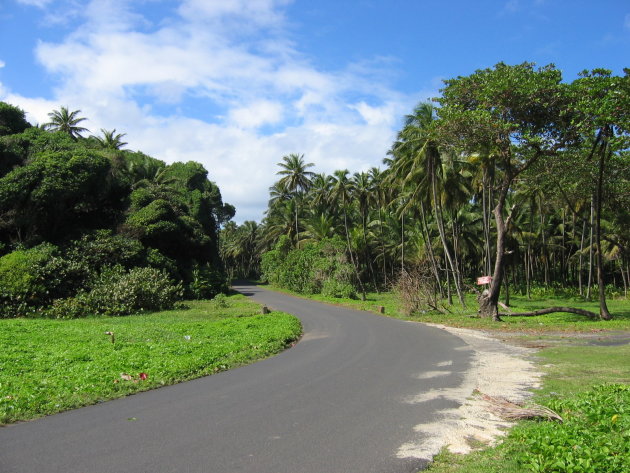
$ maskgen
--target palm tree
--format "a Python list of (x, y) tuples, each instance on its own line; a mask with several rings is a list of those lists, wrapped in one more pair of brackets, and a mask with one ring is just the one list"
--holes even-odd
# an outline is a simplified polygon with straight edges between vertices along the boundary
[(300, 241), (307, 243), (314, 242), (318, 242), (326, 238), (330, 238), (334, 237), (336, 230), (333, 217), (322, 213), (319, 214), (313, 213), (309, 218), (305, 220), (305, 225), (306, 229), (302, 234), (303, 238)]
[(354, 256), (351, 243), (347, 212), (349, 204), (351, 200), (352, 190), (352, 184), (348, 177), (349, 170), (334, 170), (334, 181), (331, 196), (331, 200), (341, 206), (343, 215), (347, 246), (351, 262), (355, 270), (356, 276), (362, 292), (363, 300), (367, 299), (364, 288), (358, 271), (357, 263)]
[(102, 137), (93, 136), (99, 143), (103, 148), (117, 150), (128, 144), (127, 142), (123, 142), (122, 139), (126, 134), (124, 133), (120, 133), (116, 134), (116, 129), (109, 131), (101, 128)]
[[(411, 184), (415, 187), (413, 193), (408, 201), (408, 205), (417, 205), (418, 201), (423, 199), (430, 193), (437, 225), (448, 265), (452, 273), (460, 303), (465, 307), (465, 303), (461, 287), (461, 278), (455, 259), (447, 242), (443, 216), (442, 199), (438, 191), (444, 176), (443, 157), (436, 142), (430, 135), (430, 130), (435, 118), (435, 109), (431, 103), (420, 103), (414, 110), (413, 114), (406, 116), (403, 129), (399, 133), (391, 152), (394, 157), (391, 166), (390, 179), (397, 181), (403, 187), (407, 184)], [(405, 210), (404, 206), (401, 211)]]
[(81, 137), (81, 133), (90, 131), (87, 129), (77, 125), (87, 118), (79, 117), (81, 110), (77, 110), (70, 112), (67, 107), (62, 106), (59, 110), (55, 110), (48, 114), (51, 121), (43, 125), (45, 129), (64, 132), (71, 136), (73, 139), (77, 139)]
[(277, 174), (283, 176), (277, 184), (287, 187), (285, 188), (293, 193), (294, 199), (296, 200), (295, 211), (295, 230), (297, 245), (299, 249), (299, 241), (297, 238), (299, 231), (298, 220), (299, 206), (297, 201), (302, 194), (310, 188), (311, 182), (311, 178), (315, 173), (306, 170), (310, 167), (314, 166), (314, 163), (304, 163), (304, 155), (299, 155), (294, 153), (283, 157), (283, 162), (277, 164), (282, 168)]
[(378, 291), (377, 283), (372, 261), (371, 252), (367, 237), (368, 231), (367, 231), (370, 206), (376, 199), (375, 189), (372, 184), (370, 176), (366, 171), (359, 173), (354, 173), (352, 181), (353, 197), (358, 203), (359, 212), (361, 217), (361, 221), (363, 242), (363, 264), (368, 266), (374, 287)]

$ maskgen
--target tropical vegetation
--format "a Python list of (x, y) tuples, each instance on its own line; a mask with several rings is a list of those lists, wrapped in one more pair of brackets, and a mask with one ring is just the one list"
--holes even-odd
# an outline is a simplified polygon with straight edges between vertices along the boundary
[(168, 165), (141, 152), (124, 149), (123, 133), (101, 129), (102, 136), (83, 136), (88, 130), (82, 126), (85, 119), (79, 110), (70, 111), (66, 106), (49, 114), (50, 122), (41, 127), (30, 126), (20, 108), (0, 102), (0, 318), (44, 316), (56, 318), (74, 318), (94, 314), (119, 315), (172, 308), (181, 298), (210, 298), (227, 289), (226, 273), (219, 254), (218, 229), (234, 215), (234, 207), (222, 202), (220, 191), (201, 164), (194, 162), (176, 162)]
[[(583, 300), (599, 299), (598, 311), (582, 311), (582, 315), (604, 319), (612, 318), (605, 299), (616, 296), (628, 296), (630, 273), (630, 69), (621, 77), (601, 69), (585, 71), (573, 82), (564, 82), (560, 71), (552, 65), (538, 68), (530, 62), (512, 66), (502, 64), (446, 81), (434, 103), (419, 103), (406, 118), (380, 168), (354, 172), (343, 169), (329, 174), (312, 172), (303, 154), (289, 154), (278, 163), (280, 179), (271, 187), (268, 208), (262, 223), (231, 224), (222, 230), (220, 253), (230, 273), (242, 277), (257, 277), (294, 290), (284, 266), (270, 272), (269, 262), (280, 249), (288, 260), (293, 252), (303, 252), (335, 237), (346, 244), (341, 256), (351, 269), (348, 280), (358, 296), (393, 288), (404, 274), (420, 274), (426, 289), (442, 302), (434, 309), (448, 311), (454, 304), (472, 309), (466, 294), (476, 294), (479, 303), (473, 303), (480, 315), (497, 320), (510, 304), (510, 294), (518, 293), (529, 297), (537, 287)], [(303, 292), (321, 291), (321, 285), (304, 284)], [(482, 275), (489, 284), (479, 287), (476, 279)], [(545, 310), (572, 310), (566, 305)]]

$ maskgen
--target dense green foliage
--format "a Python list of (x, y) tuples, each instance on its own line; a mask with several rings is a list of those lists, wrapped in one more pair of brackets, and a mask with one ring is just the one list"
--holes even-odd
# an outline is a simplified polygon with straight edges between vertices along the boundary
[(97, 313), (116, 315), (168, 308), (180, 297), (209, 297), (226, 290), (225, 275), (218, 253), (218, 225), (227, 221), (234, 214), (233, 207), (223, 203), (218, 187), (209, 180), (207, 171), (196, 162), (166, 164), (141, 153), (123, 150), (122, 134), (102, 130), (103, 137), (81, 137), (88, 130), (78, 125), (86, 119), (64, 107), (50, 114), (51, 122), (44, 129), (28, 126), (22, 110), (0, 102), (0, 317), (34, 316), (45, 315), (64, 318)]
[(568, 399), (557, 399), (546, 401), (547, 406), (560, 414), (564, 421), (562, 424), (550, 422), (540, 424), (528, 423), (516, 429), (511, 433), (511, 437), (525, 446), (518, 460), (532, 473), (561, 473), (565, 472), (584, 473), (616, 473), (630, 470), (630, 386), (617, 384), (598, 386), (589, 391)]
[(321, 294), (333, 297), (356, 297), (356, 290), (353, 284), (353, 273), (351, 265), (347, 262), (344, 244), (339, 238), (325, 239), (316, 243), (308, 243), (300, 248), (291, 248), (289, 239), (283, 235), (279, 240), (274, 249), (267, 252), (263, 255), (261, 265), (263, 279), (280, 287), (304, 294)]
[(513, 66), (502, 64), (446, 81), (435, 104), (420, 104), (405, 119), (381, 170), (374, 168), (366, 172), (335, 171), (331, 174), (313, 174), (302, 155), (287, 155), (279, 164), (279, 180), (271, 187), (267, 214), (261, 225), (252, 222), (226, 227), (221, 237), (221, 253), (230, 271), (237, 276), (255, 276), (262, 255), (273, 249), (281, 236), (287, 237), (294, 249), (338, 235), (345, 244), (345, 252), (354, 274), (351, 282), (359, 291), (389, 289), (402, 273), (417, 267), (434, 279), (429, 286), (450, 308), (455, 295), (463, 306), (469, 294), (477, 290), (476, 277), (484, 275), (493, 276), (489, 291), (481, 300), (480, 314), (497, 318), (499, 296), (510, 306), (510, 294), (519, 293), (531, 297), (536, 290), (576, 292), (583, 301), (600, 296), (600, 318), (610, 317), (605, 298), (621, 294), (627, 297), (630, 280), (630, 72), (618, 77), (605, 70), (586, 71), (575, 82), (563, 82), (562, 73), (552, 65), (540, 68), (528, 63)]
[[(220, 305), (212, 301), (188, 302), (190, 309), (183, 311), (173, 311), (118, 318), (93, 317), (75, 320), (12, 319), (0, 321), (0, 371), (2, 375), (0, 386), (0, 424), (29, 419), (214, 373), (276, 354), (300, 336), (301, 326), (295, 317), (279, 312), (261, 316), (259, 306), (245, 300), (243, 296), (225, 297)], [(147, 374), (143, 380), (140, 373)]]

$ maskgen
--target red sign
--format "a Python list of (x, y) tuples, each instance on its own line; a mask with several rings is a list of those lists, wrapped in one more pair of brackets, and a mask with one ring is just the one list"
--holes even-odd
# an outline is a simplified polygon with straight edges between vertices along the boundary
[(490, 284), (492, 280), (492, 276), (483, 276), (477, 278), (477, 285)]

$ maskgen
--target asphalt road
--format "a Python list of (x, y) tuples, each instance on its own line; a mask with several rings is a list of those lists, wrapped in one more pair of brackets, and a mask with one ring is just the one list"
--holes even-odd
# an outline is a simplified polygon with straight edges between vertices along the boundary
[[(455, 349), (464, 345), (460, 339), (438, 329), (304, 300), (268, 291), (254, 285), (242, 285), (235, 288), (272, 308), (298, 315), (304, 327), (304, 336), (296, 346), (276, 356), (254, 364), (211, 376), (36, 420), (0, 428), (0, 473), (53, 473), (151, 473), (172, 472), (193, 473), (387, 473), (416, 471), (427, 463), (423, 460), (397, 458), (396, 453), (402, 444), (419, 438), (412, 428), (418, 424), (434, 420), (436, 411), (450, 406), (449, 401), (437, 400), (416, 404), (404, 402), (410, 397), (432, 389), (459, 385), (469, 364), (470, 351)], [(449, 361), (452, 375), (421, 379), (423, 372), (440, 370)]]

